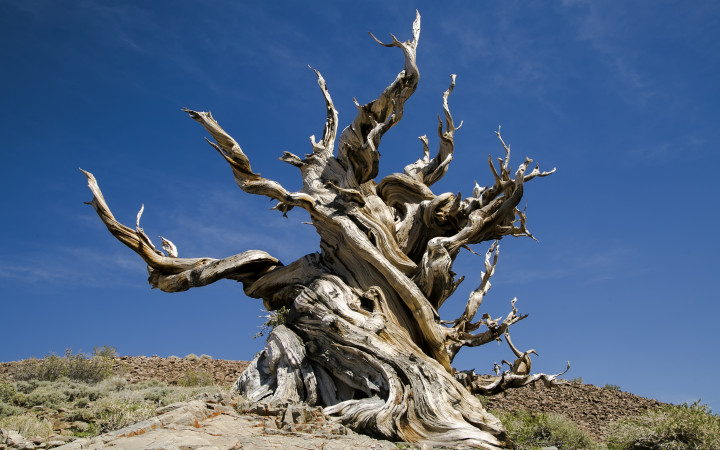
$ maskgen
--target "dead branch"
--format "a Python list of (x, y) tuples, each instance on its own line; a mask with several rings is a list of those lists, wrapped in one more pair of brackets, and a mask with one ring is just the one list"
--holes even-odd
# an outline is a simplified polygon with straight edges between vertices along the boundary
[(395, 36), (391, 34), (392, 42), (387, 44), (380, 41), (370, 34), (378, 43), (386, 47), (396, 47), (401, 49), (405, 57), (404, 69), (400, 72), (394, 81), (386, 88), (376, 100), (361, 106), (356, 102), (358, 113), (351, 125), (344, 129), (339, 138), (338, 160), (348, 171), (348, 183), (350, 187), (356, 187), (376, 177), (378, 172), (379, 156), (377, 150), (382, 136), (402, 118), (405, 102), (415, 91), (419, 78), (419, 74), (416, 62), (416, 50), (420, 33), (420, 14), (417, 12), (413, 27), (413, 38), (405, 42), (399, 42)]
[(177, 292), (210, 284), (220, 279), (231, 279), (244, 282), (246, 288), (250, 287), (254, 281), (278, 267), (282, 266), (281, 262), (263, 251), (253, 250), (219, 260), (211, 258), (177, 258), (177, 249), (173, 243), (163, 238), (163, 247), (168, 251), (169, 257), (154, 246), (139, 224), (144, 208), (138, 212), (135, 231), (117, 221), (108, 206), (93, 174), (80, 169), (87, 178), (89, 187), (93, 194), (93, 199), (89, 202), (112, 235), (136, 253), (147, 263), (150, 276), (148, 280), (152, 287), (168, 292)]

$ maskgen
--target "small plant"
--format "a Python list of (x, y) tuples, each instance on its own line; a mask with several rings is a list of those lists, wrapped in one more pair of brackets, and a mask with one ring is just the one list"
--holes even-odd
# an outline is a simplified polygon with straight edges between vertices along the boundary
[(201, 371), (189, 370), (185, 372), (185, 374), (178, 379), (178, 385), (185, 387), (208, 386), (214, 384), (214, 379), (213, 375), (208, 372), (200, 370)]
[(668, 405), (662, 408), (649, 411), (640, 416), (619, 421), (612, 427), (607, 442), (609, 449), (671, 449), (675, 450), (706, 449), (720, 449), (720, 417), (712, 413), (706, 405), (701, 405), (698, 401), (690, 405), (686, 403), (682, 405)]
[(190, 361), (198, 361), (200, 358), (195, 354), (191, 353), (191, 354), (186, 355), (184, 359)]
[(589, 449), (600, 448), (599, 444), (594, 441), (590, 435), (562, 416), (557, 414), (532, 413), (524, 410), (520, 410), (511, 413), (505, 412), (493, 411), (494, 415), (500, 419), (507, 431), (509, 439), (514, 443), (516, 449), (535, 449), (541, 447), (554, 446), (563, 449)]
[(200, 357), (201, 360), (213, 360), (212, 356), (206, 354), (202, 354)]
[(583, 384), (583, 378), (581, 377), (575, 377), (568, 381), (573, 384)]
[(257, 316), (260, 318), (265, 318), (266, 320), (263, 325), (261, 329), (253, 338), (258, 338), (263, 336), (267, 333), (271, 331), (276, 327), (283, 324), (287, 321), (288, 314), (290, 310), (284, 306), (280, 308), (280, 309), (268, 312), (268, 314), (261, 316)]
[(621, 390), (620, 386), (613, 384), (606, 384), (604, 387), (604, 389), (614, 391), (621, 391)]

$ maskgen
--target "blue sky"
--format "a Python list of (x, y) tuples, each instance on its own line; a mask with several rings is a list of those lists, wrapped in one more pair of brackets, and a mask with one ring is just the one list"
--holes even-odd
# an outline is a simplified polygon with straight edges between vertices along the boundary
[[(427, 133), (434, 148), (436, 119), (450, 74), (457, 73), (457, 86), (449, 100), (453, 117), (465, 124), (456, 134), (456, 154), (448, 175), (432, 189), (470, 194), (474, 183), (491, 184), (487, 155), (503, 155), (493, 132), (501, 124), (505, 140), (512, 145), (515, 167), (526, 155), (558, 173), (526, 185), (528, 227), (539, 240), (503, 239), (495, 278), (483, 308), (494, 316), (508, 313), (511, 298), (528, 318), (513, 327), (514, 344), (539, 351), (532, 368), (545, 372), (561, 371), (570, 359), (572, 376), (597, 385), (616, 384), (624, 390), (668, 402), (701, 401), (720, 411), (718, 332), (717, 254), (718, 190), (714, 181), (720, 134), (720, 6), (715, 2), (638, 1), (490, 2), (395, 2), (83, 1), (0, 1), (2, 199), (0, 362), (112, 344), (121, 354), (166, 356), (207, 353), (217, 358), (249, 359), (264, 346), (264, 339), (252, 339), (262, 321), (261, 301), (245, 297), (240, 286), (229, 281), (175, 295), (149, 289), (143, 261), (109, 235), (91, 208), (82, 203), (92, 198), (78, 167), (94, 172), (116, 217), (131, 225), (141, 204), (146, 205), (142, 226), (155, 241), (160, 234), (174, 241), (183, 257), (224, 257), (250, 249), (264, 249), (286, 263), (317, 249), (318, 237), (301, 211), (284, 220), (265, 198), (254, 198), (236, 188), (227, 164), (202, 140), (206, 133), (179, 109), (210, 110), (250, 156), (254, 169), (294, 190), (301, 185), (296, 169), (277, 160), (284, 150), (299, 154), (310, 152), (309, 135), (322, 135), (324, 103), (309, 65), (322, 71), (345, 127), (354, 117), (353, 96), (362, 104), (374, 99), (403, 66), (401, 52), (377, 45), (366, 33), (409, 39), (416, 7), (423, 17), (418, 56), (421, 80), (401, 122), (382, 139), (381, 176), (400, 170), (422, 154), (419, 136)], [(443, 318), (454, 319), (479, 281), (483, 258), (465, 252), (454, 269), (468, 279), (440, 311)], [(463, 350), (456, 360), (458, 368), (489, 372), (493, 362), (512, 356), (504, 343)]]

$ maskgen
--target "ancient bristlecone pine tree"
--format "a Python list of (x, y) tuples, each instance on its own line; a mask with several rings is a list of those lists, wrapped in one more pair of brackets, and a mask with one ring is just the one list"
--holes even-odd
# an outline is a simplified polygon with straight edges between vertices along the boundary
[[(234, 387), (251, 400), (301, 401), (325, 407), (325, 411), (360, 432), (393, 440), (439, 442), (485, 448), (504, 448), (510, 446), (500, 421), (485, 411), (472, 392), (493, 393), (539, 380), (550, 383), (557, 375), (529, 374), (529, 353), (513, 349), (519, 359), (501, 375), (483, 385), (473, 373), (455, 373), (450, 364), (460, 348), (479, 346), (508, 336), (508, 327), (526, 317), (517, 313), (514, 300), (506, 318), (475, 317), (489, 286), (498, 259), (498, 240), (505, 236), (530, 236), (524, 213), (518, 209), (526, 181), (548, 175), (527, 159), (513, 172), (510, 166), (510, 150), (497, 133), (505, 153), (496, 165), (489, 159), (494, 183), (484, 188), (476, 184), (471, 197), (433, 193), (430, 186), (444, 176), (453, 157), (453, 135), (457, 129), (447, 104), (456, 76), (443, 96), (444, 121), (438, 121), (439, 150), (431, 159), (427, 137), (422, 136), (423, 158), (376, 182), (381, 137), (402, 118), (405, 102), (415, 91), (419, 77), (415, 54), (420, 32), (419, 14), (413, 25), (413, 38), (403, 43), (394, 38), (385, 47), (398, 47), (404, 55), (404, 68), (375, 101), (357, 107), (358, 114), (337, 138), (338, 116), (323, 78), (316, 72), (328, 113), (321, 141), (311, 138), (312, 152), (303, 158), (286, 151), (279, 159), (300, 169), (304, 187), (295, 193), (253, 171), (245, 153), (208, 112), (184, 110), (207, 130), (215, 142), (208, 141), (229, 164), (239, 187), (247, 193), (265, 195), (277, 201), (275, 208), (284, 214), (296, 207), (306, 209), (321, 239), (319, 251), (286, 265), (262, 250), (251, 250), (223, 259), (179, 257), (175, 245), (163, 238), (164, 253), (155, 247), (139, 225), (140, 213), (135, 230), (116, 222), (92, 174), (85, 172), (95, 199), (90, 202), (112, 234), (146, 260), (151, 285), (167, 292), (176, 292), (226, 279), (241, 281), (247, 296), (261, 299), (267, 311), (287, 310), (287, 320), (270, 333), (266, 346), (237, 381)], [(451, 266), (462, 248), (486, 241), (495, 241), (488, 249), (479, 287), (471, 293), (464, 312), (453, 321), (441, 320), (437, 311), (459, 285)]]

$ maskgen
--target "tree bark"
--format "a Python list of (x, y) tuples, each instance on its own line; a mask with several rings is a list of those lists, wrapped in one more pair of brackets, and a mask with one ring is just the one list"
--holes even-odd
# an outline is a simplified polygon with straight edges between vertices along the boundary
[[(93, 175), (85, 172), (94, 197), (91, 203), (112, 234), (141, 256), (148, 265), (151, 285), (169, 293), (206, 285), (225, 278), (241, 281), (247, 296), (262, 299), (267, 310), (288, 309), (286, 322), (272, 330), (266, 345), (233, 387), (251, 400), (298, 401), (325, 406), (325, 411), (358, 431), (386, 439), (488, 448), (511, 447), (501, 423), (486, 411), (471, 392), (493, 392), (539, 380), (552, 381), (555, 376), (529, 375), (529, 352), (523, 353), (523, 372), (507, 372), (484, 388), (469, 374), (457, 377), (450, 364), (460, 348), (476, 346), (509, 336), (509, 327), (527, 316), (518, 313), (513, 299), (511, 312), (503, 319), (484, 314), (479, 321), (474, 318), (489, 288), (499, 254), (498, 240), (505, 236), (530, 236), (525, 215), (518, 207), (526, 181), (553, 173), (527, 169), (532, 160), (525, 160), (514, 173), (510, 166), (510, 149), (496, 132), (506, 153), (497, 166), (489, 159), (494, 183), (483, 188), (476, 184), (471, 198), (452, 193), (434, 194), (429, 187), (445, 174), (453, 157), (455, 125), (447, 102), (455, 84), (455, 74), (442, 98), (443, 119), (438, 122), (439, 152), (431, 159), (427, 136), (421, 137), (423, 157), (377, 183), (380, 138), (402, 118), (405, 102), (413, 93), (420, 79), (415, 56), (420, 33), (420, 15), (416, 16), (411, 40), (402, 42), (395, 38), (383, 46), (400, 48), (404, 56), (404, 68), (376, 100), (361, 106), (353, 122), (339, 135), (337, 149), (338, 117), (323, 76), (315, 70), (326, 105), (326, 121), (321, 141), (311, 137), (312, 153), (302, 158), (286, 151), (280, 159), (300, 169), (303, 188), (291, 193), (279, 183), (253, 172), (250, 161), (237, 142), (222, 129), (209, 112), (185, 111), (209, 132), (215, 142), (208, 141), (229, 164), (239, 187), (247, 193), (265, 195), (277, 201), (275, 208), (286, 215), (294, 206), (307, 210), (321, 239), (320, 250), (286, 266), (266, 252), (252, 250), (220, 260), (208, 258), (179, 258), (175, 244), (163, 238), (164, 253), (156, 248), (139, 225), (140, 213), (134, 230), (116, 222)], [(440, 321), (439, 308), (463, 280), (456, 280), (452, 265), (462, 247), (494, 240), (485, 257), (485, 270), (462, 315), (453, 321)]]

